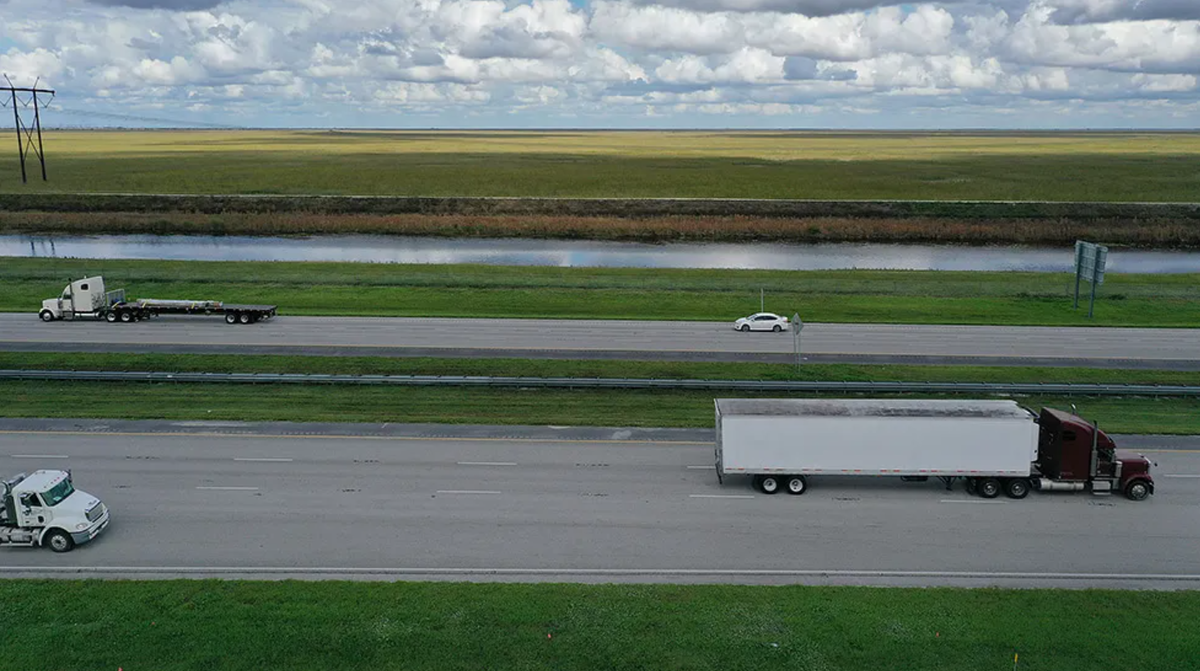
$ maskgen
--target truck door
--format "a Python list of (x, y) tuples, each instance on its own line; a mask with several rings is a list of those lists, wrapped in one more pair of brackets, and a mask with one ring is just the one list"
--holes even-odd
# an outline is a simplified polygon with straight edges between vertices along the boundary
[(20, 495), (18, 506), (18, 526), (25, 527), (39, 527), (44, 526), (50, 521), (50, 514), (36, 493), (28, 492)]
[(74, 305), (73, 300), (72, 285), (68, 285), (64, 290), (59, 302), (62, 313), (64, 319), (71, 319), (74, 315)]

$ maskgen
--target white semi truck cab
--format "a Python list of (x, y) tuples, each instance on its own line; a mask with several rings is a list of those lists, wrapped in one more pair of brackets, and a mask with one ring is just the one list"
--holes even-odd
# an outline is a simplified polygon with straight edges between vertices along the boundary
[(0, 481), (0, 546), (48, 546), (55, 552), (68, 552), (77, 545), (91, 541), (107, 527), (110, 517), (108, 509), (98, 498), (74, 488), (70, 471), (52, 470), (39, 470), (28, 475), (22, 473), (10, 479)]

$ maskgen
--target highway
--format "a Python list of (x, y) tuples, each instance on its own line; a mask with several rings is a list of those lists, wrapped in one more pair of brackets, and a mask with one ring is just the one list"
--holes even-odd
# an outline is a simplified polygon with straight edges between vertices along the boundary
[(195, 577), (613, 581), (1188, 588), (1200, 588), (1200, 439), (1120, 437), (1118, 441), (1157, 460), (1158, 493), (1145, 503), (1081, 493), (1033, 494), (1024, 501), (985, 501), (934, 483), (904, 483), (891, 479), (813, 478), (809, 493), (800, 497), (759, 495), (743, 478), (717, 484), (707, 432), (509, 427), (357, 426), (71, 420), (5, 420), (0, 427), (0, 473), (46, 468), (73, 468), (77, 486), (105, 500), (114, 515), (110, 529), (94, 543), (60, 556), (45, 549), (0, 548), (0, 576)]
[[(252, 325), (227, 326), (219, 317), (162, 317), (143, 323), (67, 322), (41, 323), (35, 314), (0, 314), (0, 351), (62, 351), (417, 356), (641, 359), (794, 362), (794, 342), (791, 333), (737, 333), (725, 322), (387, 318), (284, 317)], [(1200, 370), (1200, 330), (1175, 329), (1075, 328), (849, 324), (811, 324), (802, 329), (801, 350), (809, 362), (916, 363), (962, 363), (1003, 365), (1043, 365)]]

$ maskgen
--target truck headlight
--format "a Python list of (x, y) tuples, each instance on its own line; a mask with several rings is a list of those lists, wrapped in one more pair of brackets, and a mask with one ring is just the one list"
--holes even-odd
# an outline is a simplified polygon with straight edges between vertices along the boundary
[(81, 523), (76, 525), (76, 530), (82, 530), (86, 529), (89, 525), (88, 523)]

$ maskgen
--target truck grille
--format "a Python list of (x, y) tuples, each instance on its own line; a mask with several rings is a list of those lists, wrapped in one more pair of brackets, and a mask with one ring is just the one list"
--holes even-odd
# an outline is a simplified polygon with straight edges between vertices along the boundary
[(89, 522), (95, 522), (101, 518), (106, 511), (106, 506), (101, 502), (94, 507), (86, 512), (86, 516)]

